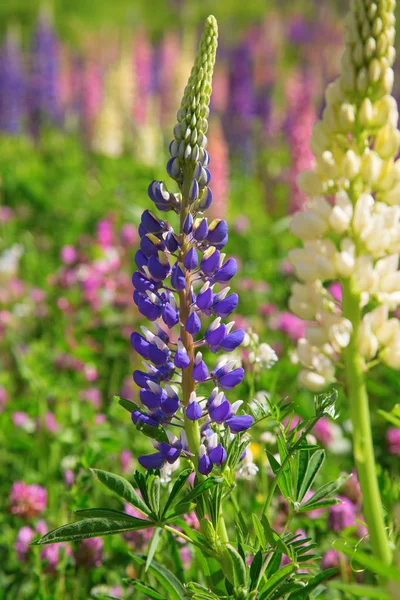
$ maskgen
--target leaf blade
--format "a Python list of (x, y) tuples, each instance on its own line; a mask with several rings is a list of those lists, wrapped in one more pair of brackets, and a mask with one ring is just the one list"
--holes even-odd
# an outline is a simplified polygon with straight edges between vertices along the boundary
[(115, 493), (144, 514), (149, 515), (150, 511), (143, 500), (139, 496), (134, 488), (127, 480), (120, 476), (107, 471), (96, 469), (91, 469), (91, 471), (97, 479), (111, 491)]

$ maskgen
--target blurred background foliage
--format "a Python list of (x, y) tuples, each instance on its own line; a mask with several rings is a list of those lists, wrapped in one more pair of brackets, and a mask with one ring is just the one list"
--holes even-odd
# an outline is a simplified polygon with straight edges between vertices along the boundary
[[(44, 518), (49, 528), (71, 519), (72, 511), (92, 503), (120, 507), (95, 487), (86, 470), (94, 466), (130, 476), (147, 441), (136, 433), (128, 415), (113, 401), (114, 393), (136, 399), (131, 373), (139, 364), (129, 345), (129, 334), (144, 322), (132, 302), (131, 280), (141, 211), (148, 206), (147, 187), (151, 179), (163, 179), (171, 130), (193, 57), (193, 51), (203, 18), (214, 12), (220, 24), (220, 44), (214, 81), (209, 138), (214, 204), (210, 215), (228, 220), (231, 236), (226, 251), (238, 259), (239, 272), (232, 286), (241, 293), (237, 324), (257, 333), (253, 346), (236, 355), (247, 368), (246, 381), (229, 396), (251, 402), (259, 390), (293, 399), (300, 419), (310, 416), (313, 404), (312, 394), (299, 388), (293, 349), (306, 324), (288, 313), (287, 302), (293, 277), (285, 256), (295, 242), (288, 230), (289, 215), (306, 201), (295, 184), (298, 173), (308, 167), (312, 158), (308, 142), (313, 124), (323, 108), (323, 90), (336, 75), (343, 42), (343, 16), (348, 2), (232, 0), (184, 2), (177, 0), (59, 0), (47, 5), (35, 0), (9, 0), (0, 3), (0, 421), (1, 473), (0, 598), (89, 598), (104, 593), (131, 599), (132, 591), (122, 589), (122, 578), (136, 576), (126, 551), (147, 549), (148, 539), (107, 538), (104, 548), (73, 548), (73, 555), (59, 548), (41, 557), (22, 542), (37, 535)], [(385, 505), (392, 507), (399, 498), (398, 476), (400, 443), (394, 426), (375, 412), (374, 433)], [(339, 420), (316, 433), (317, 441), (330, 451), (322, 479), (327, 481), (353, 469), (347, 410), (339, 389)], [(238, 492), (246, 514), (262, 505), (269, 481), (264, 448), (276, 452), (272, 432), (260, 429), (251, 447), (261, 477), (240, 482)], [(333, 540), (345, 530), (351, 539), (361, 540), (363, 532), (354, 519), (360, 517), (355, 498), (351, 519), (335, 530), (326, 511), (315, 520), (299, 519), (293, 526), (307, 531), (319, 544), (320, 555), (327, 556)], [(389, 411), (400, 388), (395, 374), (381, 367), (370, 383), (373, 406)], [(179, 558), (189, 575), (200, 568), (196, 558), (181, 542), (168, 540), (168, 553), (162, 545), (159, 552), (168, 567)], [(271, 343), (280, 360), (271, 370), (255, 367), (248, 358), (252, 350), (260, 351), (260, 343)], [(48, 500), (34, 515), (19, 508), (32, 505), (34, 492), (13, 490), (17, 481), (46, 488)], [(334, 558), (348, 579), (354, 578), (346, 558)], [(274, 509), (277, 523), (285, 509), (277, 499)], [(344, 597), (332, 590), (330, 598)]]

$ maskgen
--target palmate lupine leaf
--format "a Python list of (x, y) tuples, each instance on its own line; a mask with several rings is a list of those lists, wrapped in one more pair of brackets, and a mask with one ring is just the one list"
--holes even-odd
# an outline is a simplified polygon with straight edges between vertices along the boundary
[(93, 509), (93, 511), (80, 511), (83, 512), (91, 512), (91, 514), (109, 514), (109, 516), (101, 516), (85, 519), (69, 524), (60, 527), (48, 533), (39, 540), (32, 543), (32, 545), (39, 545), (69, 541), (77, 541), (89, 538), (123, 533), (148, 528), (154, 526), (151, 521), (147, 521), (126, 515), (117, 511), (106, 511), (106, 509)]
[(297, 502), (301, 502), (311, 487), (325, 459), (325, 450), (318, 450), (311, 455), (309, 451), (301, 449), (299, 453), (299, 468), (297, 482), (297, 491), (296, 498)]
[(144, 514), (149, 515), (151, 511), (150, 510), (143, 501), (134, 488), (127, 480), (120, 476), (109, 472), (97, 469), (90, 469), (93, 475), (110, 490)]
[(167, 500), (164, 507), (163, 512), (164, 517), (167, 513), (169, 508), (173, 506), (175, 501), (188, 479), (190, 475), (193, 471), (189, 468), (190, 469), (186, 469), (180, 473), (175, 481)]

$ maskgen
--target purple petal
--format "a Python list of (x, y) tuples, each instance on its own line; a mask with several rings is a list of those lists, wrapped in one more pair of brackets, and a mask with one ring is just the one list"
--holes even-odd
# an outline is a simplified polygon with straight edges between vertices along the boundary
[(242, 381), (244, 376), (244, 372), (243, 368), (237, 368), (230, 372), (221, 376), (218, 380), (218, 383), (220, 387), (226, 390), (231, 390)]
[(214, 311), (218, 316), (225, 317), (231, 314), (236, 308), (238, 304), (238, 296), (236, 293), (232, 293), (222, 300), (215, 302), (212, 307)]
[(211, 331), (208, 329), (205, 334), (206, 341), (209, 345), (214, 346), (218, 346), (224, 338), (225, 337), (226, 329), (226, 325), (222, 324), (215, 329)]
[(207, 475), (212, 471), (213, 465), (210, 460), (210, 459), (207, 454), (204, 454), (198, 461), (198, 467), (199, 473), (203, 475)]
[(245, 431), (250, 428), (253, 423), (253, 418), (249, 415), (244, 415), (240, 416), (233, 416), (226, 420), (226, 424), (230, 429), (232, 433), (239, 433)]
[(142, 357), (147, 360), (149, 359), (149, 347), (150, 345), (145, 338), (138, 333), (137, 332), (133, 332), (130, 337), (130, 342), (134, 350)]
[(219, 250), (215, 249), (214, 251), (202, 259), (200, 265), (201, 269), (208, 275), (212, 275), (219, 266), (220, 262), (220, 254)]
[(162, 467), (166, 460), (163, 455), (159, 452), (149, 455), (140, 456), (138, 459), (139, 463), (146, 469), (158, 469)]
[(196, 303), (199, 309), (202, 310), (208, 309), (210, 308), (212, 304), (213, 294), (211, 287), (210, 286), (207, 290), (202, 293), (197, 294)]
[(187, 332), (193, 336), (200, 332), (201, 326), (201, 322), (199, 317), (196, 312), (192, 312), (189, 316), (187, 320), (185, 325), (186, 329)]
[(199, 382), (205, 381), (208, 377), (208, 370), (206, 365), (202, 359), (196, 366), (196, 364), (194, 365), (192, 375), (195, 380)]
[(222, 445), (220, 444), (217, 446), (209, 452), (209, 457), (212, 463), (217, 465), (221, 465), (226, 460), (227, 456), (226, 452)]
[(227, 236), (228, 232), (228, 226), (225, 220), (215, 219), (209, 226), (209, 231), (207, 239), (213, 246), (215, 243), (220, 243)]
[(226, 336), (220, 343), (221, 348), (227, 352), (230, 352), (237, 348), (243, 342), (245, 334), (244, 330), (240, 329), (237, 329)]
[(171, 277), (171, 283), (173, 288), (178, 291), (183, 290), (186, 286), (186, 279), (184, 274), (178, 263), (175, 263), (173, 267), (172, 266)]
[(194, 401), (190, 403), (186, 409), (186, 417), (191, 420), (194, 421), (198, 420), (202, 415), (202, 409), (199, 403), (195, 401)]
[(231, 406), (229, 402), (225, 399), (220, 405), (215, 407), (211, 404), (209, 408), (209, 414), (212, 420), (218, 423), (223, 423), (227, 418), (231, 410)]
[(197, 268), (198, 264), (198, 258), (197, 253), (195, 248), (194, 247), (189, 250), (184, 259), (184, 265), (187, 270), (191, 271)]
[(229, 258), (224, 264), (213, 276), (214, 280), (220, 283), (225, 283), (229, 281), (236, 274), (237, 270), (237, 261), (233, 258)]

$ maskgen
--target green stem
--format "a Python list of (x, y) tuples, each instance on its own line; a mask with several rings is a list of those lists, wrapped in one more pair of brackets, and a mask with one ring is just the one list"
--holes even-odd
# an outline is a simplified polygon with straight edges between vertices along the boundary
[(391, 551), (386, 531), (382, 504), (376, 472), (368, 397), (366, 387), (362, 358), (358, 351), (357, 342), (358, 333), (361, 322), (360, 295), (354, 288), (352, 279), (342, 280), (343, 306), (343, 316), (351, 322), (353, 328), (350, 342), (345, 351), (345, 372), (351, 419), (353, 428), (353, 452), (363, 500), (363, 511), (367, 523), (372, 551), (376, 557), (386, 564), (390, 564), (392, 559)]

